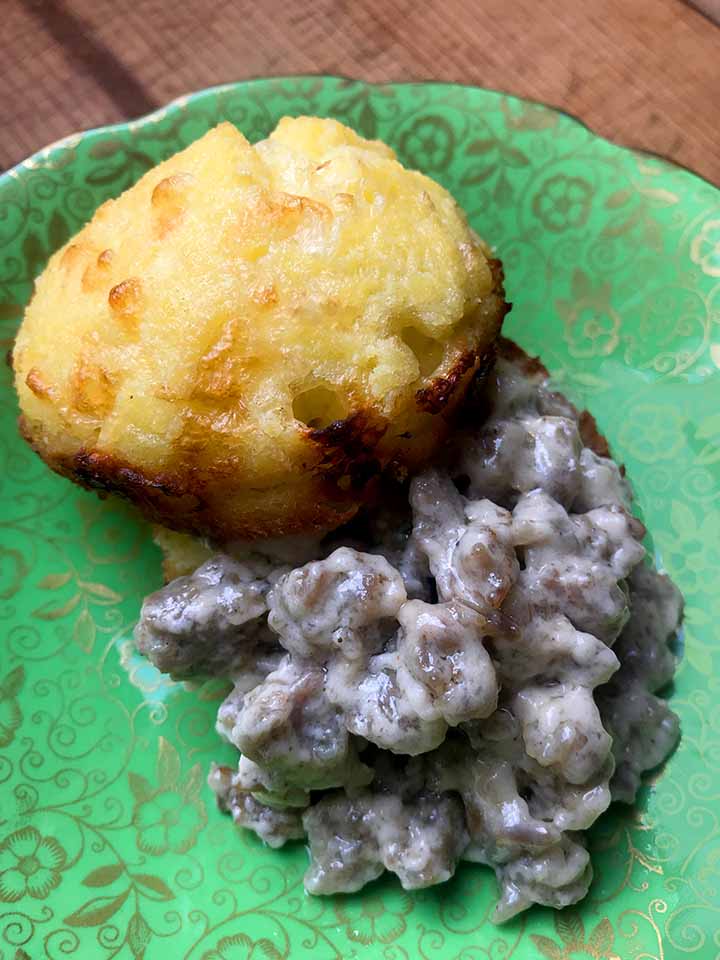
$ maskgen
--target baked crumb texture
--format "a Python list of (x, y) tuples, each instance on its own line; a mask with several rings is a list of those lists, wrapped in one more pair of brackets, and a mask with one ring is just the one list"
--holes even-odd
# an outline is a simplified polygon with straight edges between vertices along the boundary
[(52, 257), (38, 281), (12, 353), (24, 437), (52, 468), (88, 488), (117, 493), (138, 504), (149, 519), (179, 531), (223, 540), (263, 538), (335, 529), (373, 497), (382, 474), (406, 475), (424, 463), (446, 436), (453, 413), (477, 371), (487, 362), (506, 309), (501, 265), (472, 231), (451, 195), (429, 177), (404, 168), (385, 144), (364, 139), (334, 120), (302, 117), (283, 119), (268, 138), (252, 146), (235, 127), (225, 122), (150, 172), (123, 195), (102, 205), (89, 224)]

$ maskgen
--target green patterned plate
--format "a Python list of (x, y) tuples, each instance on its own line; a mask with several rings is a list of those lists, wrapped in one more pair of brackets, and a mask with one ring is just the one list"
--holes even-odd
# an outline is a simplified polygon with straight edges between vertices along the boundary
[(51, 474), (17, 437), (10, 372), (4, 365), (0, 473), (0, 619), (4, 634), (0, 656), (0, 958), (187, 958), (191, 960), (322, 960), (359, 957), (387, 960), (454, 960), (720, 957), (720, 643), (716, 631), (720, 607), (720, 191), (661, 160), (610, 145), (564, 114), (490, 91), (434, 84), (375, 86), (333, 78), (301, 77), (234, 84), (192, 95), (143, 120), (73, 136), (44, 150), (0, 179), (0, 320), (7, 349), (36, 275), (51, 252), (86, 221), (98, 205), (223, 118), (234, 122), (251, 140), (265, 136), (284, 113), (328, 114), (393, 144), (403, 161), (441, 180), (465, 207), (476, 229), (495, 243), (506, 266), (513, 309), (506, 328), (526, 349), (540, 353), (562, 389), (592, 409), (631, 476), (658, 555), (688, 598), (684, 656), (671, 697), (684, 727), (681, 747), (642, 792), (638, 809), (609, 812), (590, 834), (597, 876), (585, 903), (561, 914), (538, 908), (498, 929), (488, 922), (496, 885), (491, 870), (468, 864), (444, 887), (407, 894), (392, 879), (375, 883), (363, 895), (321, 900), (303, 895), (304, 849), (269, 850), (216, 811), (204, 778), (211, 759), (230, 758), (212, 730), (220, 690), (174, 687), (132, 653), (131, 630), (143, 594), (160, 583), (159, 557), (142, 522), (121, 503), (103, 502)]

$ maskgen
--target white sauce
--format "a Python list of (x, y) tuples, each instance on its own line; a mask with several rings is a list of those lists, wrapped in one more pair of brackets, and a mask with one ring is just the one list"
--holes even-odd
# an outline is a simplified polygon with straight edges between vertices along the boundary
[[(565, 399), (549, 391), (541, 375), (525, 373), (516, 362), (500, 357), (490, 388), (490, 416), (479, 429), (461, 431), (443, 466), (427, 470), (411, 481), (408, 505), (376, 514), (364, 539), (335, 536), (322, 557), (291, 569), (256, 554), (239, 559), (221, 554), (146, 600), (137, 634), (139, 647), (161, 668), (179, 677), (206, 672), (233, 676), (236, 687), (219, 710), (218, 731), (243, 753), (237, 772), (216, 766), (209, 780), (222, 808), (273, 846), (306, 835), (311, 858), (305, 886), (314, 894), (357, 890), (387, 868), (409, 889), (444, 881), (463, 857), (495, 866), (501, 893), (495, 919), (504, 920), (535, 902), (559, 908), (584, 896), (592, 873), (582, 834), (614, 798), (632, 803), (643, 772), (664, 760), (678, 738), (678, 719), (654, 693), (671, 680), (676, 662), (668, 646), (681, 618), (681, 597), (670, 581), (643, 564), (643, 525), (629, 513), (630, 489), (616, 464), (583, 446), (578, 415)], [(452, 480), (464, 477), (463, 495)]]

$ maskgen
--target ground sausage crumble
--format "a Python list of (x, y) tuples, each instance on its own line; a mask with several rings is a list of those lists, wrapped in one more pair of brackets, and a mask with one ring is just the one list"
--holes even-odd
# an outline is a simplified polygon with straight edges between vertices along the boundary
[(593, 872), (582, 834), (614, 799), (633, 803), (643, 773), (665, 759), (679, 737), (678, 719), (657, 694), (672, 678), (676, 662), (670, 646), (682, 616), (682, 597), (669, 579), (650, 566), (641, 543), (645, 527), (630, 513), (631, 491), (621, 469), (584, 442), (582, 418), (567, 400), (549, 388), (543, 370), (504, 345), (487, 386), (487, 415), (458, 432), (443, 461), (412, 478), (405, 502), (385, 504), (358, 529), (309, 544), (300, 567), (258, 553), (216, 554), (195, 572), (172, 582), (145, 601), (136, 636), (139, 649), (171, 677), (230, 676), (235, 687), (218, 711), (217, 731), (241, 752), (237, 769), (215, 765), (208, 779), (222, 809), (273, 847), (306, 837), (311, 861), (304, 882), (310, 893), (352, 892), (389, 869), (408, 890), (447, 880), (462, 858), (493, 866), (501, 890), (494, 918), (502, 922), (534, 903), (560, 908), (584, 897)]

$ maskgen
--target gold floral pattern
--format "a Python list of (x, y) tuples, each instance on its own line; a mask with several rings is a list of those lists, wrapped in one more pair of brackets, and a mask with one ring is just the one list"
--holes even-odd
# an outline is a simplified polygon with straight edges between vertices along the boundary
[(676, 500), (670, 504), (670, 531), (657, 533), (655, 539), (662, 553), (664, 564), (673, 577), (684, 584), (685, 595), (688, 600), (702, 590), (713, 590), (714, 571), (720, 568), (720, 513), (711, 513), (701, 518), (696, 516), (692, 508), (682, 501)]
[(163, 790), (153, 795), (146, 801), (137, 806), (133, 815), (133, 823), (138, 830), (137, 841), (138, 848), (144, 852), (154, 855), (161, 855), (167, 852), (182, 853), (194, 845), (198, 833), (205, 823), (204, 809), (195, 803), (187, 803), (183, 795), (175, 791)]
[(402, 897), (398, 903), (391, 907), (387, 905), (382, 898), (369, 891), (356, 897), (338, 900), (334, 909), (339, 922), (344, 925), (348, 939), (367, 945), (373, 943), (390, 944), (405, 932), (407, 925), (405, 918), (412, 910), (412, 903), (409, 897)]
[(708, 275), (714, 277), (720, 277), (720, 219), (716, 219), (705, 222), (700, 231), (694, 238), (691, 245), (691, 259)]
[(545, 229), (554, 232), (560, 232), (581, 227), (586, 223), (590, 214), (592, 197), (592, 187), (586, 180), (579, 177), (569, 177), (562, 174), (556, 174), (544, 182), (533, 200), (533, 210)]
[(588, 358), (610, 355), (618, 345), (621, 318), (612, 305), (612, 291), (611, 284), (605, 281), (594, 287), (588, 276), (577, 267), (572, 274), (571, 299), (558, 299), (555, 303), (558, 316), (564, 322), (565, 336), (571, 356), (579, 358)]
[(555, 915), (553, 919), (555, 930), (560, 942), (546, 936), (538, 935), (531, 935), (532, 940), (540, 955), (547, 960), (570, 960), (574, 957), (587, 956), (601, 960), (622, 960), (613, 950), (615, 937), (611, 923), (605, 918), (601, 919), (586, 938), (584, 922), (579, 914), (571, 911), (565, 911)]
[(66, 864), (66, 851), (53, 837), (43, 836), (33, 827), (25, 827), (11, 833), (0, 845), (0, 901), (16, 902), (27, 896), (36, 899), (44, 899), (61, 883), (61, 876)]
[(201, 960), (283, 960), (282, 955), (269, 939), (264, 938), (255, 941), (243, 933), (221, 938), (214, 949), (203, 953)]
[(444, 170), (452, 160), (455, 144), (455, 132), (450, 122), (441, 115), (424, 115), (415, 120), (410, 127), (400, 138), (400, 148), (405, 156), (409, 158), (412, 165), (429, 171)]
[(160, 736), (156, 775), (160, 785), (158, 789), (154, 789), (146, 778), (139, 774), (129, 774), (130, 788), (136, 800), (132, 815), (132, 822), (137, 832), (136, 842), (139, 850), (154, 856), (160, 856), (169, 852), (180, 854), (188, 850), (195, 844), (198, 834), (208, 820), (205, 807), (199, 797), (203, 776), (199, 763), (193, 766), (184, 780), (180, 779), (180, 758), (174, 745)]
[[(141, 595), (160, 584), (159, 559), (147, 530), (130, 508), (111, 500), (102, 502), (52, 475), (17, 437), (13, 402), (0, 405), (0, 619), (3, 631), (0, 689), (0, 956), (212, 960), (549, 960), (708, 957), (717, 951), (720, 844), (720, 595), (717, 518), (720, 507), (720, 324), (720, 193), (687, 172), (608, 144), (560, 113), (489, 91), (431, 84), (379, 86), (316, 76), (230, 84), (180, 101), (150, 118), (57, 143), (0, 180), (0, 338), (8, 349), (33, 282), (49, 255), (108, 198), (222, 118), (231, 120), (253, 140), (266, 135), (282, 114), (321, 113), (393, 143), (402, 159), (440, 179), (468, 212), (473, 226), (494, 243), (505, 264), (512, 310), (505, 329), (530, 351), (541, 354), (562, 389), (593, 411), (629, 474), (661, 563), (676, 577), (687, 598), (684, 657), (671, 694), (684, 731), (679, 748), (632, 811), (610, 810), (590, 833), (595, 880), (585, 903), (562, 913), (536, 909), (503, 928), (492, 927), (493, 873), (468, 863), (442, 888), (405, 893), (393, 881), (379, 880), (361, 895), (331, 899), (305, 897), (301, 885), (307, 857), (300, 843), (274, 852), (236, 831), (214, 808), (203, 778), (211, 760), (233, 762), (214, 730), (218, 690), (190, 690), (167, 681), (133, 652), (131, 637)], [(10, 372), (0, 364), (0, 388), (12, 399)]]
[(632, 408), (622, 422), (619, 431), (619, 442), (625, 447), (632, 450), (635, 457), (646, 465), (661, 461), (672, 461), (682, 448), (684, 442), (683, 431), (686, 421), (676, 408), (668, 404), (640, 404)]

